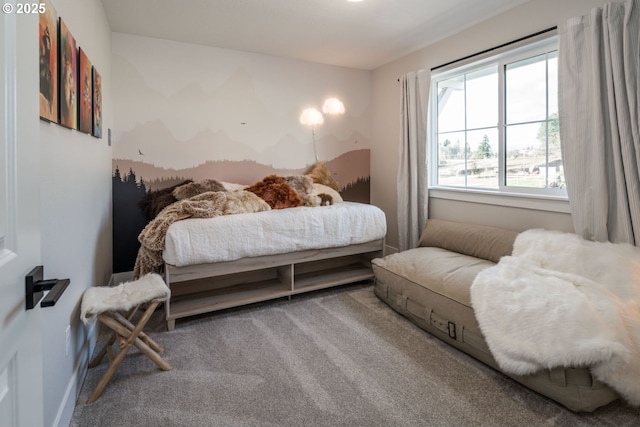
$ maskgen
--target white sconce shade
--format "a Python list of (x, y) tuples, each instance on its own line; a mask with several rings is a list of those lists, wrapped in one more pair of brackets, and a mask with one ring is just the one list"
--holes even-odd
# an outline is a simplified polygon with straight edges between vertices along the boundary
[(345, 110), (344, 104), (339, 99), (332, 97), (334, 98), (329, 98), (325, 100), (322, 109), (325, 114), (344, 114)]
[(306, 108), (302, 113), (299, 120), (301, 124), (313, 126), (320, 125), (324, 123), (324, 118), (321, 112), (314, 108)]

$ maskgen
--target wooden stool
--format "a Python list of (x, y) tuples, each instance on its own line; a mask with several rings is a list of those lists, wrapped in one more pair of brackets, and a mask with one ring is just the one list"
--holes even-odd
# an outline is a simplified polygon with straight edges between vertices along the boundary
[[(84, 292), (81, 307), (81, 319), (86, 323), (96, 318), (103, 324), (110, 328), (113, 332), (105, 345), (89, 364), (89, 369), (97, 366), (106, 354), (109, 358), (109, 366), (86, 403), (91, 403), (98, 399), (130, 348), (133, 344), (144, 354), (148, 357), (162, 370), (171, 370), (172, 368), (158, 353), (165, 350), (142, 331), (148, 321), (159, 304), (170, 297), (170, 291), (160, 275), (152, 273), (144, 276), (137, 280), (124, 283), (114, 287), (97, 287), (89, 288)], [(148, 304), (140, 320), (134, 325), (132, 320), (139, 307), (144, 304)], [(113, 343), (118, 343), (119, 351), (114, 352)], [(127, 311), (126, 316), (121, 315), (120, 311)]]

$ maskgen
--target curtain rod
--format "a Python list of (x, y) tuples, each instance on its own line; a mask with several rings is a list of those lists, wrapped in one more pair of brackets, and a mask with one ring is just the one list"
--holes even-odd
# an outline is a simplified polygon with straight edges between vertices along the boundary
[(520, 38), (482, 51), (454, 60), (444, 64), (431, 68), (431, 72), (432, 71), (442, 68), (460, 61), (462, 61), (505, 47), (537, 36), (557, 29), (557, 26), (551, 27), (526, 36)]
[[(435, 67), (431, 68), (431, 71), (433, 71), (447, 66), (462, 61), (496, 50), (519, 42), (532, 38), (557, 29), (557, 26), (554, 26), (537, 32), (497, 46), (472, 54), (466, 56), (446, 63)], [(400, 83), (400, 77), (396, 80)]]

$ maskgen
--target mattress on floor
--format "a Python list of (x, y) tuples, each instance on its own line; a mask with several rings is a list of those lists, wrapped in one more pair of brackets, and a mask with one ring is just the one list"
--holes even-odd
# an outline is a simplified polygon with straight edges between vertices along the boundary
[[(420, 327), (446, 342), (494, 368), (500, 370), (485, 341), (475, 317), (470, 300), (470, 286), (478, 272), (494, 264), (493, 262), (435, 247), (420, 247), (371, 261), (375, 277), (374, 293), (392, 308)], [(560, 403), (572, 410), (590, 412), (617, 399), (618, 395), (611, 388), (592, 377), (587, 368), (557, 368), (526, 376), (506, 374), (531, 389)]]
[(207, 219), (195, 218), (175, 222), (168, 228), (163, 255), (165, 263), (179, 267), (188, 265), (232, 261), (247, 257), (282, 254), (306, 250), (340, 247), (370, 242), (384, 238), (387, 232), (385, 215), (382, 210), (372, 205), (353, 202), (340, 202), (330, 206), (289, 208), (262, 212), (227, 215)]

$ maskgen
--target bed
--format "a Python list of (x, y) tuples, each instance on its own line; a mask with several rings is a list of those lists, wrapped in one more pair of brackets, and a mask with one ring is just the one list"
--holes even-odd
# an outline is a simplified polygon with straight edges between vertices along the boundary
[[(278, 208), (264, 207), (261, 200), (243, 212), (247, 204), (242, 204), (242, 209), (226, 212), (227, 205), (239, 205), (234, 201), (241, 197), (254, 196), (244, 189), (210, 192), (174, 203), (162, 211), (160, 215), (145, 228), (139, 238), (142, 244), (134, 273), (138, 277), (152, 268), (139, 269), (139, 259), (153, 259), (153, 269), (162, 272), (171, 292), (171, 298), (165, 305), (167, 329), (174, 330), (177, 319), (268, 300), (285, 297), (330, 287), (372, 279), (371, 260), (384, 255), (384, 239), (387, 231), (385, 214), (378, 207), (364, 203), (343, 201), (336, 192), (331, 193), (330, 202)], [(220, 208), (214, 213), (196, 217), (178, 210), (180, 203), (203, 199), (203, 195)], [(145, 238), (153, 235), (157, 251), (151, 257), (144, 253)], [(175, 214), (169, 223), (153, 227), (154, 222), (173, 209)], [(271, 205), (272, 200), (261, 195)]]

